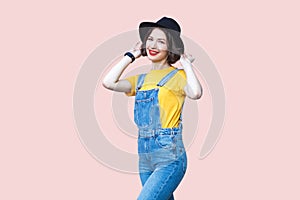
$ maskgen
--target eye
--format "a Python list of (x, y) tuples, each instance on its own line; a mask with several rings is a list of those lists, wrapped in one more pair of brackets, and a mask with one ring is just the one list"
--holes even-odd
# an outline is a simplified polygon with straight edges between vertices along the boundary
[(148, 37), (147, 40), (152, 41), (154, 39), (152, 37)]
[(159, 43), (164, 44), (166, 44), (164, 40), (159, 40)]

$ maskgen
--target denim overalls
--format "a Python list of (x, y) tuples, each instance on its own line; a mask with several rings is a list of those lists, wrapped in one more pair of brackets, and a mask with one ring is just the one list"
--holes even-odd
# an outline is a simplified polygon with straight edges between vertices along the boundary
[(134, 120), (137, 125), (139, 130), (138, 141), (139, 165), (140, 178), (143, 186), (142, 190), (137, 200), (170, 200), (174, 199), (173, 194), (174, 191), (184, 176), (187, 166), (187, 159), (184, 146), (182, 140), (182, 125), (180, 121), (179, 127), (171, 128), (161, 128), (159, 103), (158, 98), (159, 88), (164, 86), (168, 80), (169, 80), (177, 73), (178, 69), (175, 69), (168, 74), (157, 84), (158, 88), (144, 91), (140, 91), (144, 81), (146, 74), (139, 75), (136, 91), (134, 114)]

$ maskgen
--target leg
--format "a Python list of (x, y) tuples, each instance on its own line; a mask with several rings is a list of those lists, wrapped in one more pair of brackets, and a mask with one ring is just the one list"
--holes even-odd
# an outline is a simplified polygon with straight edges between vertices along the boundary
[(163, 166), (158, 167), (151, 175), (147, 177), (147, 181), (144, 183), (143, 188), (138, 198), (138, 200), (174, 200), (173, 193), (179, 184), (183, 177), (185, 173), (185, 167), (186, 157), (182, 157), (181, 159), (176, 160), (173, 162)]
[[(143, 187), (150, 176), (151, 176), (153, 172), (142, 172), (144, 173), (139, 173), (141, 182), (142, 184)], [(168, 200), (174, 200), (173, 192), (171, 196)], [(140, 198), (142, 198), (141, 196)]]
[(139, 174), (142, 185), (143, 187), (144, 185), (150, 176), (151, 176), (152, 172), (140, 172)]
[(151, 175), (153, 173), (153, 169), (151, 168), (151, 164), (149, 159), (145, 153), (140, 153), (139, 156), (139, 174), (142, 185), (143, 187), (144, 185), (147, 180)]
[[(147, 172), (140, 172), (139, 174), (142, 185), (143, 187), (150, 176), (151, 176), (153, 172), (149, 171)], [(174, 198), (173, 193), (170, 198), (167, 200), (174, 200)]]

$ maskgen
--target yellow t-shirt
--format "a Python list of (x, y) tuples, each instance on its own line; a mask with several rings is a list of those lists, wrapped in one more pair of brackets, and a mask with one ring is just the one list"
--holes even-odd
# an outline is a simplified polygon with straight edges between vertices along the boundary
[[(160, 120), (162, 128), (169, 128), (178, 127), (180, 120), (180, 115), (184, 101), (186, 94), (185, 96), (184, 88), (186, 84), (186, 75), (184, 70), (179, 70), (171, 79), (170, 78), (162, 88), (161, 86), (158, 95), (158, 99), (160, 110)], [(173, 67), (163, 69), (159, 70), (152, 70), (148, 72), (145, 78), (143, 85), (140, 90), (148, 90), (158, 88), (157, 83), (165, 76), (170, 72), (177, 68)], [(137, 82), (139, 75), (137, 75), (126, 78), (131, 84), (132, 88), (130, 93), (124, 93), (128, 96), (135, 96), (136, 90)]]

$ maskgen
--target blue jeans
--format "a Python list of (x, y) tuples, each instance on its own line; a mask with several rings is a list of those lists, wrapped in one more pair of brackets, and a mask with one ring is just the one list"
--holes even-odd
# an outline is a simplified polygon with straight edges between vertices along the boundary
[(187, 159), (184, 146), (182, 140), (182, 135), (181, 133), (182, 129), (178, 128), (171, 129), (163, 129), (144, 131), (140, 130), (139, 133), (138, 145), (140, 178), (143, 186), (142, 190), (138, 197), (138, 200), (173, 200), (174, 198), (173, 193), (181, 181), (186, 171), (187, 165)]

